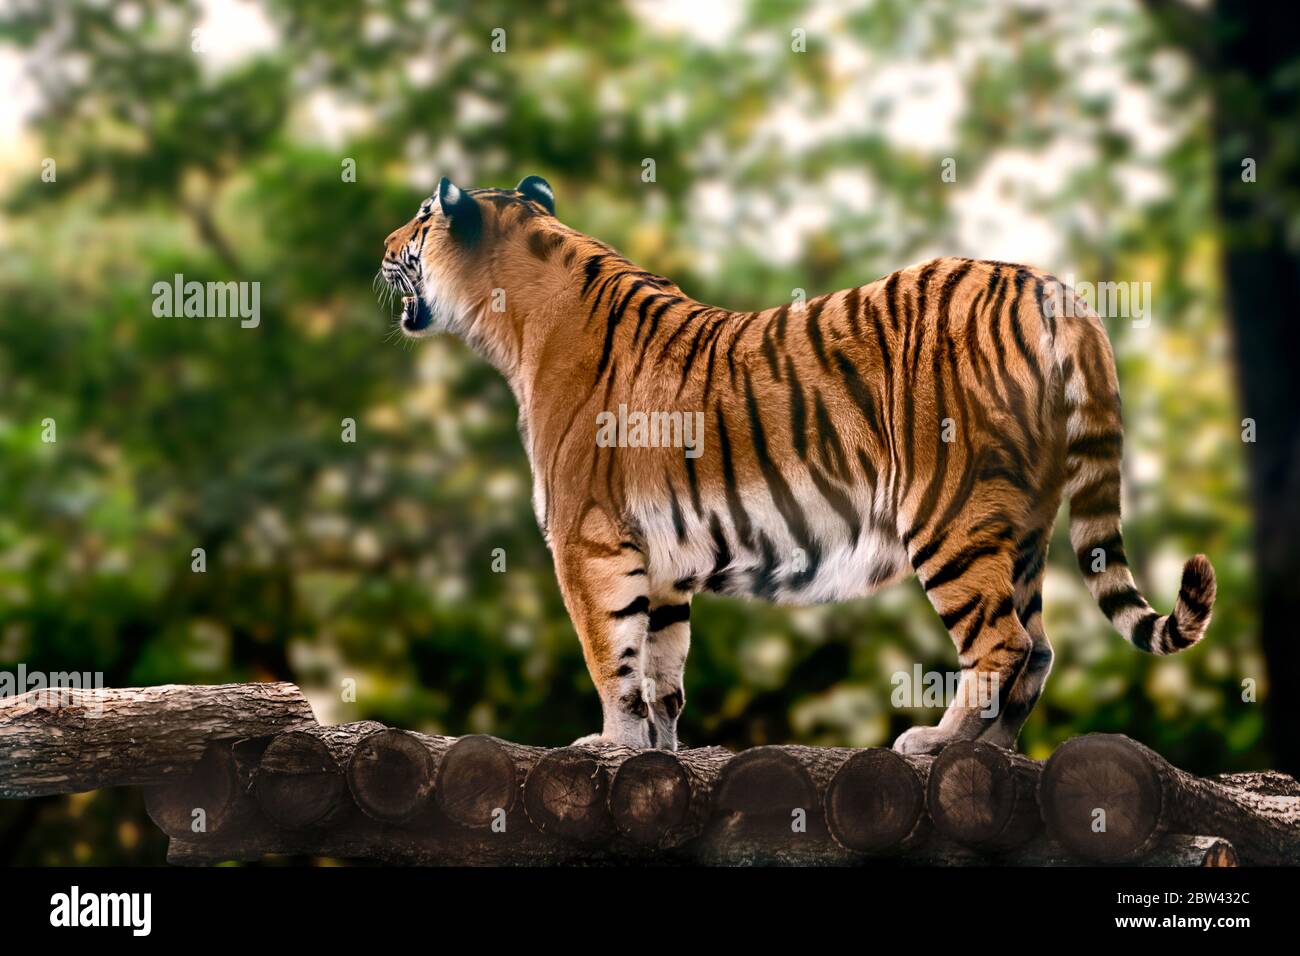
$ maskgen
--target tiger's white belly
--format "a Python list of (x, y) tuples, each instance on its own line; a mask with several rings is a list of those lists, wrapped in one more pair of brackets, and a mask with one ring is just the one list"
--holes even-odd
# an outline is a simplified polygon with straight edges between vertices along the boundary
[[(742, 489), (738, 495), (745, 517), (735, 517), (724, 496), (706, 496), (701, 500), (703, 516), (697, 515), (690, 500), (681, 500), (677, 516), (667, 501), (632, 509), (648, 546), (648, 574), (652, 593), (661, 593), (690, 578), (694, 582), (690, 590), (707, 590), (734, 596), (758, 597), (783, 604), (803, 605), (857, 599), (910, 573), (906, 552), (893, 529), (886, 521), (874, 520), (869, 491), (861, 488), (850, 500), (860, 525), (855, 536), (848, 521), (811, 486), (793, 491), (805, 524), (801, 539), (775, 504), (766, 485)], [(719, 568), (718, 531), (725, 543), (724, 564)], [(748, 518), (747, 536), (740, 528)]]

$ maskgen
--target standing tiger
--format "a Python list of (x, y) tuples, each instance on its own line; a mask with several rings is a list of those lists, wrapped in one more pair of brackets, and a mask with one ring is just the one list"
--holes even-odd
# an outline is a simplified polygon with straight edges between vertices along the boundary
[[(1138, 649), (1164, 655), (1196, 644), (1208, 626), (1216, 586), (1212, 566), (1202, 554), (1187, 561), (1173, 614), (1160, 616), (1136, 589), (1120, 535), (1121, 415), (1114, 357), (1099, 317), (1053, 277), (1021, 265), (945, 257), (897, 271), (870, 284), (757, 312), (733, 312), (695, 302), (670, 280), (637, 268), (608, 246), (559, 223), (550, 184), (530, 175), (513, 190), (459, 188), (445, 178), (412, 220), (388, 236), (381, 274), (403, 295), (400, 327), (411, 337), (452, 330), (504, 374), (520, 406), (520, 430), (533, 472), (533, 504), (603, 709), (603, 732), (578, 742), (676, 749), (691, 600), (699, 590), (800, 604), (856, 598), (915, 572), (957, 647), (961, 678), (939, 726), (910, 728), (893, 745), (903, 753), (933, 753), (950, 741), (975, 739), (1010, 748), (1042, 690), (1054, 657), (1041, 621), (1041, 589), (1049, 537), (1062, 496), (1070, 500), (1070, 539), (1091, 592), (1115, 628)], [(632, 441), (625, 426), (639, 412), (653, 422), (704, 423), (693, 448), (676, 441)], [(621, 442), (600, 439), (617, 413)], [(994, 700), (981, 700), (976, 687), (993, 688)]]

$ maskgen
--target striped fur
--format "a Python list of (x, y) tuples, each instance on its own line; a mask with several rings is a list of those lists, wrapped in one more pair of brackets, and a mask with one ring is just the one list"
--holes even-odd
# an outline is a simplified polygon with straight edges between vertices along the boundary
[[(1214, 570), (1202, 555), (1188, 561), (1173, 614), (1158, 616), (1133, 585), (1120, 533), (1121, 407), (1113, 357), (1102, 323), (1081, 301), (1062, 311), (1059, 297), (1073, 295), (1048, 274), (1015, 264), (946, 257), (909, 267), (867, 285), (757, 312), (733, 312), (696, 302), (666, 278), (639, 269), (608, 246), (559, 223), (549, 185), (531, 176), (515, 190), (460, 190), (445, 180), (417, 216), (387, 239), (383, 275), (406, 294), (401, 325), (409, 336), (454, 331), (497, 367), (514, 390), (534, 480), (534, 505), (604, 710), (603, 740), (634, 746), (675, 747), (692, 596), (702, 590), (796, 604), (855, 598), (915, 572), (958, 649), (960, 689), (937, 728), (912, 728), (895, 743), (904, 752), (933, 752), (952, 739), (979, 739), (1010, 747), (1040, 693), (1053, 656), (1042, 626), (1041, 586), (1050, 531), (1063, 496), (1069, 499), (1071, 540), (1091, 592), (1118, 631), (1139, 648), (1161, 655), (1189, 647), (1205, 634), (1214, 597)], [(606, 447), (598, 441), (600, 415), (620, 408), (700, 417), (704, 443), (697, 458), (676, 447)], [(991, 686), (996, 707), (977, 695)]]

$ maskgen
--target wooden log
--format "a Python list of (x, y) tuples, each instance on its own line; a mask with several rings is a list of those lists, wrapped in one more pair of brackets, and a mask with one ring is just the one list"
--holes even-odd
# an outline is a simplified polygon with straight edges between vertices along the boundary
[(764, 746), (747, 750), (735, 756), (721, 769), (705, 834), (690, 849), (699, 861), (712, 865), (851, 865), (861, 860), (860, 856), (843, 848), (829, 836), (822, 803), (836, 772), (856, 751), (846, 748), (817, 748), (798, 746)]
[(144, 790), (146, 812), (159, 828), (172, 837), (205, 839), (217, 834), (228, 836), (256, 829), (254, 818), (261, 820), (261, 811), (251, 793), (252, 780), (262, 755), (273, 738), (261, 737), (229, 742), (221, 741), (210, 746), (198, 764), (187, 774), (169, 779), (167, 783), (147, 786)]
[(166, 784), (147, 786), (144, 791), (146, 812), (158, 827), (170, 836), (184, 836), (196, 828), (200, 831), (216, 832), (228, 821), (241, 796), (241, 792), (234, 758), (229, 747), (218, 744), (209, 747), (200, 760), (188, 773)]
[(524, 806), (528, 818), (539, 831), (581, 843), (590, 843), (609, 836), (614, 830), (608, 804), (609, 778), (620, 763), (636, 752), (626, 748), (567, 747), (545, 752), (527, 774), (524, 786)]
[(651, 750), (636, 753), (622, 762), (612, 777), (608, 801), (611, 815), (618, 830), (638, 845), (663, 849), (677, 847), (699, 835), (707, 820), (714, 789), (723, 768), (732, 758), (731, 753), (723, 748), (709, 747), (674, 752)]
[(1147, 748), (1124, 736), (1095, 734), (1067, 741), (1046, 762), (1039, 788), (1039, 802), (1050, 834), (1076, 855), (1094, 861), (1126, 860), (1145, 855), (1165, 832), (1211, 833), (1230, 842), (1244, 863), (1260, 865), (1294, 865), (1300, 862), (1300, 785), (1280, 774), (1270, 773), (1261, 778), (1201, 779), (1178, 769)]
[(345, 770), (357, 745), (368, 736), (385, 728), (375, 721), (360, 721), (331, 727), (316, 726), (281, 734), (274, 738), (263, 753), (253, 780), (253, 792), (262, 811), (274, 823), (290, 830), (329, 825), (346, 815), (354, 806), (345, 777)]
[(358, 807), (373, 819), (386, 823), (401, 824), (427, 809), (432, 797), (438, 762), (452, 744), (451, 738), (427, 735), (391, 728), (382, 728), (360, 739), (348, 758), (344, 774), (348, 789)]
[(112, 786), (156, 784), (189, 772), (203, 757), (210, 744), (218, 740), (256, 737), (316, 725), (310, 706), (297, 686), (287, 683), (268, 683), (107, 689), (46, 689), (0, 699), (0, 799), (86, 791)]
[(946, 746), (934, 761), (928, 780), (927, 806), (936, 829), (952, 841), (990, 852), (1003, 851), (1026, 843), (1037, 835), (1042, 826), (1036, 793), (1042, 766), (1038, 762), (1007, 750), (972, 741), (958, 741)]
[(529, 773), (547, 751), (543, 748), (524, 746), (484, 735), (470, 735), (456, 740), (447, 751), (439, 766), (435, 790), (438, 805), (446, 816), (462, 826), (472, 828), (490, 828), (499, 823), (503, 815), (509, 821), (521, 805), (524, 785)]
[(920, 756), (904, 756), (886, 748), (870, 748), (853, 753), (837, 770), (829, 785), (823, 802), (826, 821), (833, 839), (845, 849), (868, 854), (882, 854), (895, 851), (909, 844), (918, 842), (927, 829), (925, 817), (925, 784), (933, 758)]
[(718, 781), (713, 810), (714, 817), (736, 827), (743, 827), (751, 833), (783, 835), (789, 832), (792, 821), (798, 813), (808, 814), (817, 804), (816, 784), (805, 766), (785, 749), (777, 746), (763, 746), (743, 751), (726, 764)]

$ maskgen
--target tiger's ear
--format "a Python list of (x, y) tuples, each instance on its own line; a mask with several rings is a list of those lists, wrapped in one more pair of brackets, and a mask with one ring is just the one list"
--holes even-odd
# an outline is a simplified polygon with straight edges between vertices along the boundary
[(482, 214), (477, 202), (466, 192), (458, 187), (444, 176), (438, 185), (438, 193), (441, 209), (450, 222), (452, 236), (466, 246), (473, 246), (482, 230)]
[(527, 198), (536, 202), (548, 211), (551, 215), (555, 215), (554, 191), (546, 180), (538, 176), (531, 175), (524, 178), (516, 187), (516, 191)]

